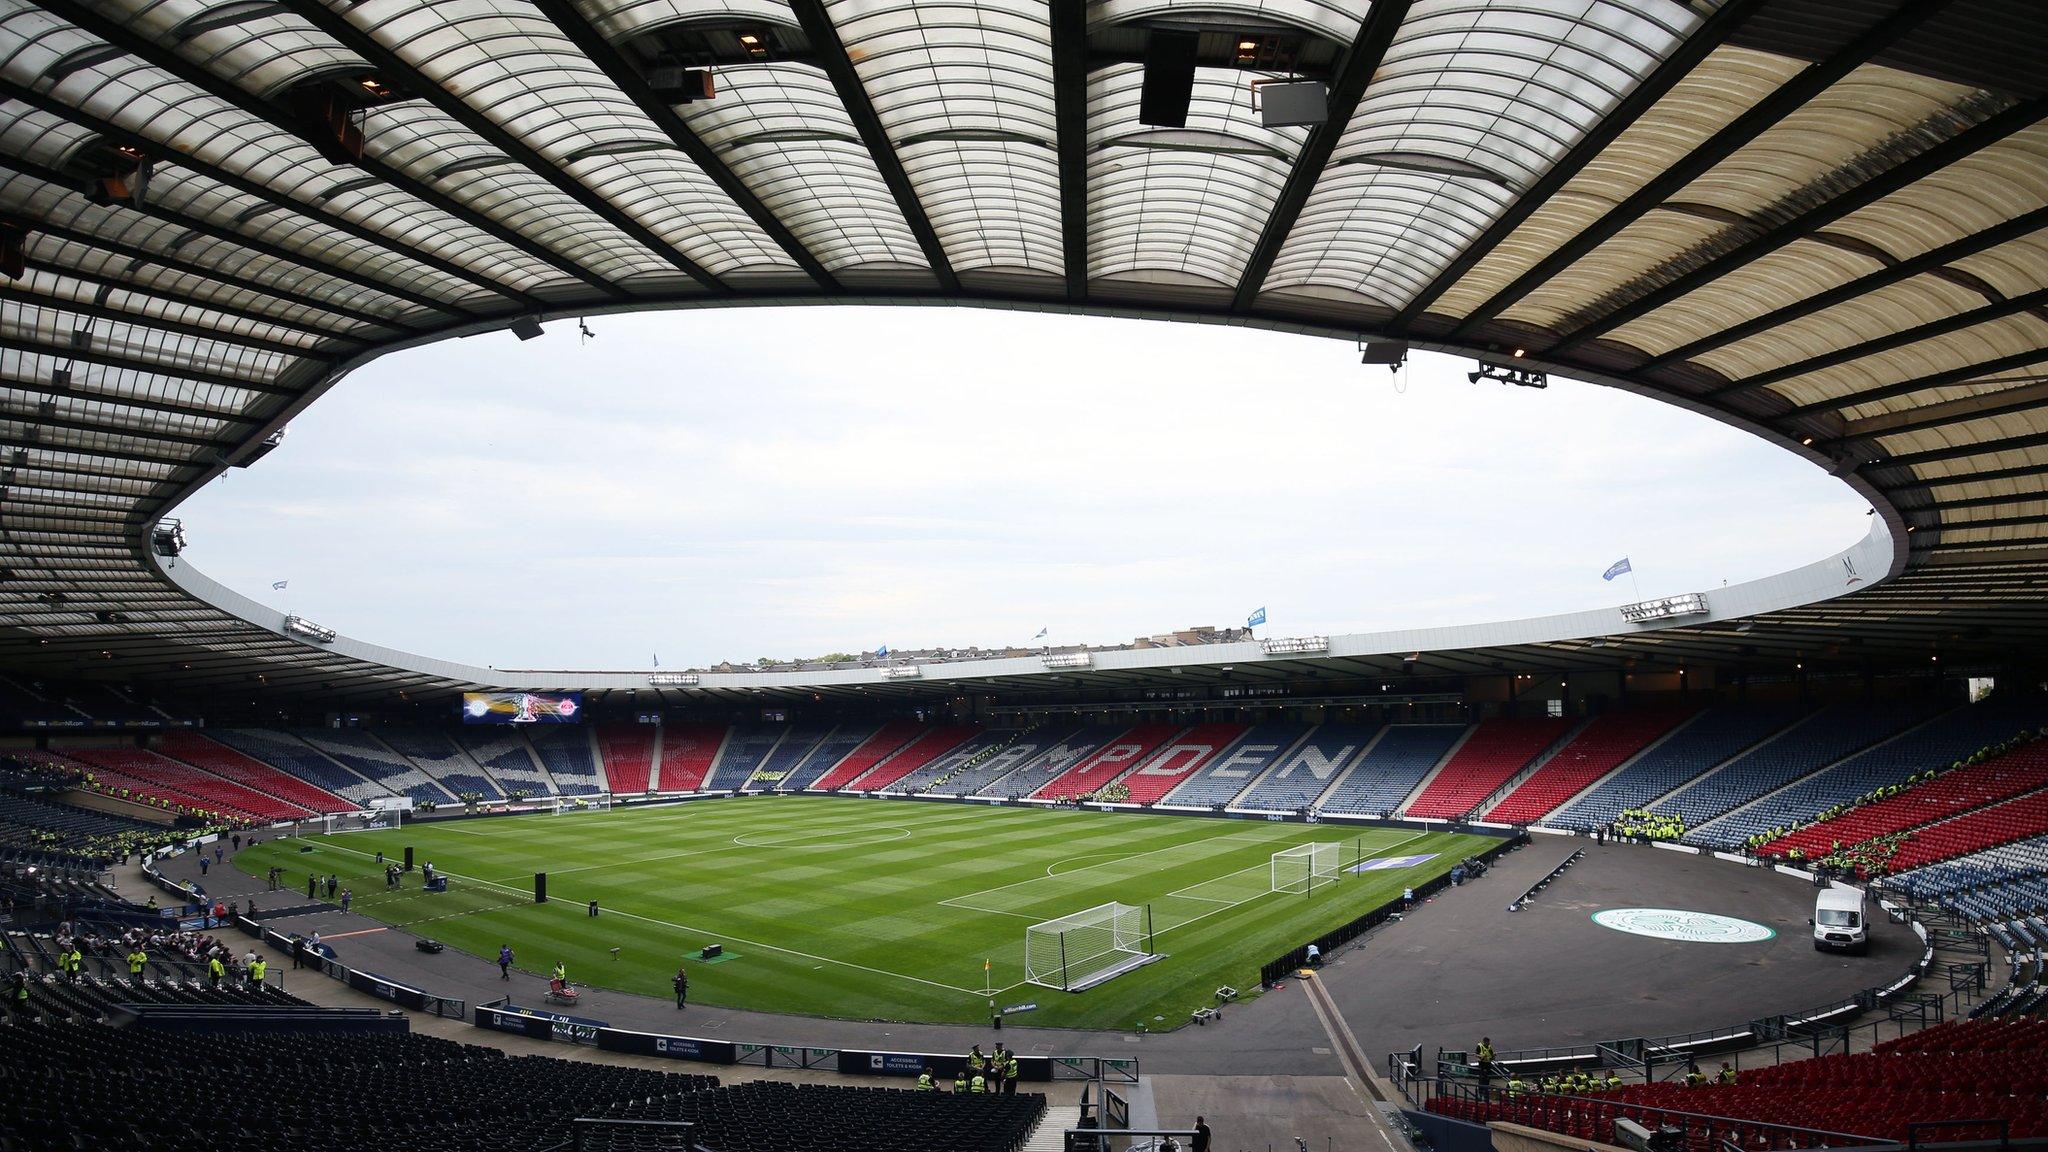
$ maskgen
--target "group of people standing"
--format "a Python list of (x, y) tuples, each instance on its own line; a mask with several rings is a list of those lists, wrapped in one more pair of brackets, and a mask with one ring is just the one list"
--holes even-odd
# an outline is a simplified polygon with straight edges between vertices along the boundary
[[(998, 1044), (992, 1053), (984, 1054), (977, 1043), (965, 1058), (953, 1082), (952, 1091), (957, 1094), (999, 1094), (1014, 1095), (1019, 1074), (1018, 1063), (1013, 1051)], [(927, 1065), (919, 1076), (917, 1086), (919, 1091), (938, 1091), (938, 1083), (933, 1070)]]

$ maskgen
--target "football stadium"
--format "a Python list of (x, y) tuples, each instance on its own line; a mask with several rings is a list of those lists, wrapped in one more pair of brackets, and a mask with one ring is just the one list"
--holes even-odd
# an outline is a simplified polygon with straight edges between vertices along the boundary
[[(0, 0), (0, 1151), (233, 1148), (762, 1152), (1535, 1152), (2048, 1147), (2048, 19), (2024, 0)], [(432, 654), (465, 589), (429, 585), (431, 540), (504, 519), (487, 562), (519, 585), (555, 545), (599, 576), (533, 583), (530, 598), (674, 613), (585, 527), (539, 510), (571, 457), (526, 459), (417, 405), (378, 402), (324, 499), (389, 520), (396, 457), (452, 475), (500, 452), (473, 505), (416, 521), (417, 546), (338, 617), (214, 564), (230, 492), (287, 530), (316, 428), (382, 379), (417, 394), (493, 386), (653, 332), (685, 426), (737, 393), (762, 437), (799, 420), (734, 362), (794, 355), (880, 389), (858, 484), (672, 445), (660, 498), (743, 521), (821, 504), (850, 602), (891, 602), (856, 559), (985, 466), (980, 440), (896, 448), (885, 429), (932, 401), (894, 358), (933, 361), (984, 424), (1070, 404), (1031, 481), (1082, 503), (1149, 488), (1227, 538), (1226, 488), (1255, 488), (1270, 536), (1152, 564), (1025, 543), (1124, 586), (1113, 603), (1023, 563), (1058, 609), (1120, 631), (1164, 627), (1182, 576), (1375, 552), (1319, 610), (1105, 640), (977, 635), (817, 657), (620, 662), (550, 611), (503, 613), (487, 636), (521, 669)], [(1792, 562), (1644, 593), (1630, 559), (1601, 555), (1563, 611), (1537, 578), (1545, 550), (1499, 538), (1500, 587), (1463, 601), (1433, 541), (1498, 531), (1480, 508), (1359, 496), (1287, 458), (1336, 441), (1349, 478), (1381, 484), (1430, 454), (1479, 477), (1528, 537), (1575, 543), (1611, 513), (1561, 491), (1597, 434), (1666, 466), (1646, 500), (1698, 556), (1790, 539)], [(1337, 410), (1255, 427), (1293, 372), (1256, 358), (1279, 346), (1341, 352), (1348, 382), (1412, 399), (1408, 454), (1351, 444)], [(737, 576), (691, 619), (822, 649), (844, 633), (842, 603), (790, 596), (774, 574)], [(1160, 422), (1152, 452), (1048, 384), (999, 374), (1097, 350)], [(1187, 332), (1243, 341), (1245, 369), (1201, 345), (1247, 409), (1193, 419), (1196, 373), (1159, 350)], [(566, 446), (585, 419), (666, 420), (590, 369), (542, 428)], [(1479, 611), (1378, 621), (1364, 567), (1397, 571)], [(946, 325), (992, 315), (1028, 334), (953, 365)], [(1811, 524), (1794, 471), (1855, 521), (1845, 547)], [(1456, 391), (1467, 428), (1423, 434), (1424, 393)], [(1526, 462), (1493, 450), (1476, 410), (1525, 424)], [(743, 503), (782, 471), (781, 510)], [(1698, 456), (1693, 429), (1748, 454)]]

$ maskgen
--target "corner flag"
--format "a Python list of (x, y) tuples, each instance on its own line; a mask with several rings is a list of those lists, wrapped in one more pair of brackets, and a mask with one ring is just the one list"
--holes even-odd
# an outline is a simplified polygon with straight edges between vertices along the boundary
[(1611, 581), (1620, 575), (1632, 573), (1632, 569), (1629, 558), (1624, 557), (1608, 567), (1601, 578), (1605, 581)]
[(1261, 607), (1253, 612), (1247, 619), (1247, 627), (1255, 627), (1266, 623), (1267, 615), (1265, 607)]

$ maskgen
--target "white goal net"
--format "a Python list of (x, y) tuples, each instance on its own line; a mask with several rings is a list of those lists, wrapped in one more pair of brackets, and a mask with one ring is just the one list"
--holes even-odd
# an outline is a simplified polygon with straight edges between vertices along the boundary
[(1082, 991), (1158, 958), (1151, 950), (1150, 909), (1110, 903), (1031, 926), (1026, 930), (1025, 949), (1026, 978), (1031, 983), (1067, 991)]
[(608, 810), (613, 807), (613, 798), (611, 793), (599, 793), (573, 796), (565, 796), (555, 795), (548, 797), (548, 810), (553, 814), (560, 814), (602, 810)]
[(1271, 858), (1271, 892), (1305, 893), (1337, 880), (1341, 874), (1340, 845), (1331, 843), (1310, 843), (1274, 853)]

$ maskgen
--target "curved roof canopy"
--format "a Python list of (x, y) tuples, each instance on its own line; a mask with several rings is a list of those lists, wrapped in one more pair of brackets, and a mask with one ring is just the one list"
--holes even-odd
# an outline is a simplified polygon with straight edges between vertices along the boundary
[[(231, 0), (0, 0), (0, 659), (63, 673), (117, 658), (126, 674), (209, 685), (348, 685), (365, 693), (455, 683), (310, 647), (196, 598), (153, 565), (149, 529), (198, 484), (261, 455), (288, 419), (359, 362), (413, 342), (607, 310), (763, 303), (906, 302), (1078, 310), (1249, 324), (1452, 351), (1635, 389), (1731, 421), (1821, 462), (1870, 497), (1897, 545), (1888, 582), (1815, 609), (1768, 615), (1744, 641), (1806, 651), (1850, 634), (1906, 649), (1993, 650), (2041, 632), (2048, 548), (2048, 31), (2031, 0)], [(1267, 126), (1256, 105), (1267, 82), (1306, 78), (1326, 86), (1326, 123)], [(1185, 122), (1144, 114), (1146, 76), (1193, 46)]]

